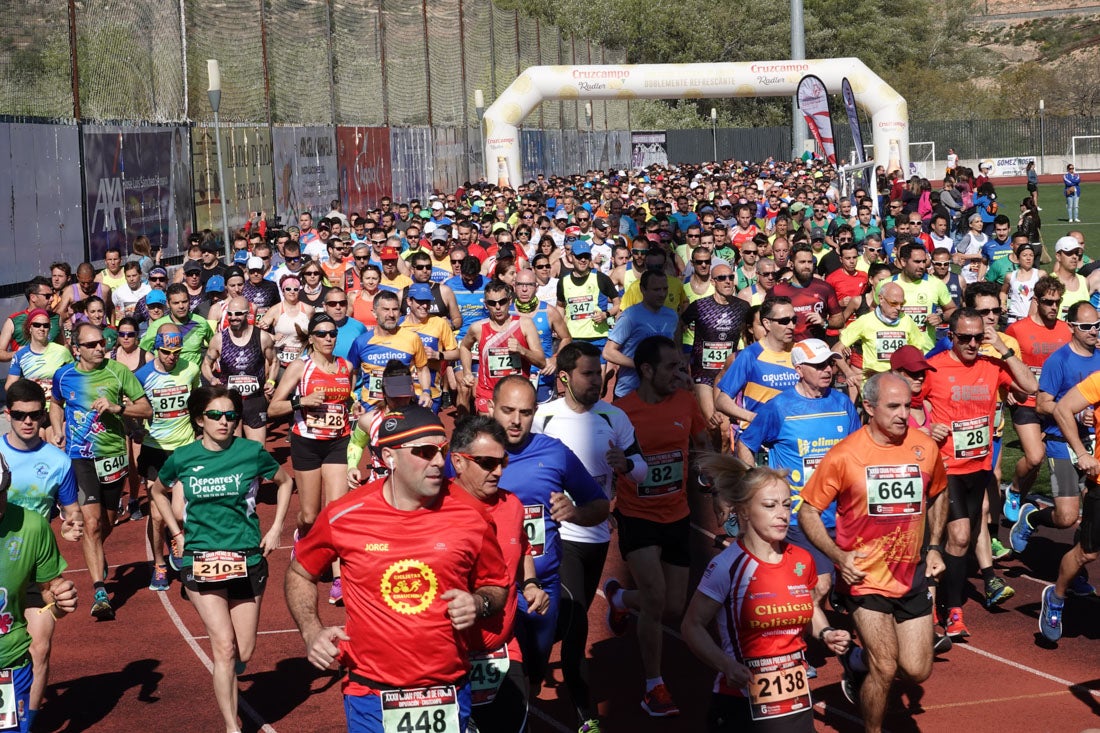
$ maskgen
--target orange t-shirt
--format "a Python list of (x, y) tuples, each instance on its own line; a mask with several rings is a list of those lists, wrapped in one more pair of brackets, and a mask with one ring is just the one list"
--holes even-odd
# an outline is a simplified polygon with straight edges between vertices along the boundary
[(918, 430), (910, 429), (901, 445), (880, 445), (865, 426), (832, 448), (817, 467), (801, 492), (802, 501), (822, 511), (836, 500), (836, 545), (844, 551), (858, 550), (867, 556), (857, 561), (859, 568), (867, 573), (863, 581), (847, 589), (852, 596), (876, 594), (898, 599), (912, 591), (921, 556), (928, 502), (946, 489), (946, 473), (935, 440)]
[[(1020, 358), (1030, 369), (1038, 381), (1040, 377), (1043, 364), (1058, 348), (1070, 342), (1072, 335), (1071, 329), (1065, 321), (1057, 320), (1053, 328), (1049, 328), (1034, 321), (1030, 316), (1019, 320), (1008, 326), (1006, 334), (1015, 338), (1020, 346)], [(1021, 403), (1022, 406), (1033, 407), (1037, 404), (1035, 396), (1029, 396), (1027, 400)]]
[(685, 491), (688, 472), (688, 454), (691, 437), (706, 430), (707, 426), (694, 395), (686, 390), (679, 390), (659, 403), (650, 404), (641, 399), (636, 391), (614, 401), (614, 405), (624, 411), (634, 426), (636, 439), (648, 468), (645, 479), (639, 484), (622, 475), (617, 480), (615, 508), (624, 515), (662, 523), (676, 522), (689, 515), (689, 507)]
[(992, 469), (992, 438), (999, 390), (1014, 383), (1010, 373), (1002, 360), (980, 355), (972, 365), (966, 367), (955, 355), (952, 350), (933, 356), (928, 363), (937, 370), (927, 372), (922, 396), (930, 405), (929, 416), (931, 423), (945, 424), (950, 431), (940, 450), (949, 475), (957, 475)]

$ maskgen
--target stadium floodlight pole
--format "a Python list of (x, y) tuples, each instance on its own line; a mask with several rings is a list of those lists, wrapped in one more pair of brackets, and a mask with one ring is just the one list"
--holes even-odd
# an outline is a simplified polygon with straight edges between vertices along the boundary
[(710, 113), (712, 124), (712, 126), (713, 159), (716, 164), (718, 160), (716, 136), (717, 112), (716, 108), (712, 106)]
[[(475, 112), (477, 121), (479, 145), (483, 156), (486, 147), (483, 132), (483, 117), (485, 110), (485, 101), (483, 89), (474, 89), (474, 96)], [(488, 161), (483, 161), (483, 170), (487, 170)]]
[(220, 140), (220, 126), (219, 113), (221, 94), (221, 88), (220, 71), (218, 61), (213, 59), (208, 59), (207, 63), (209, 84), (208, 89), (208, 97), (214, 116), (214, 125), (218, 171), (218, 181), (221, 204), (225, 255), (227, 264), (232, 262), (231, 251), (231, 242), (229, 232), (227, 212), (227, 193), (225, 188)]
[[(791, 60), (802, 60), (806, 59), (805, 50), (805, 34), (803, 10), (803, 0), (790, 0), (791, 30)], [(797, 93), (792, 99), (792, 158), (801, 157), (802, 147), (808, 135), (808, 129), (798, 104)]]
[(586, 101), (584, 107), (586, 122), (586, 126), (588, 134), (585, 147), (586, 151), (586, 165), (590, 172), (595, 166), (593, 163), (594, 152), (592, 148), (593, 118), (593, 111), (591, 101)]
[(1042, 174), (1045, 169), (1045, 125), (1044, 114), (1045, 106), (1044, 99), (1039, 99), (1039, 107), (1041, 155), (1040, 169), (1038, 173)]

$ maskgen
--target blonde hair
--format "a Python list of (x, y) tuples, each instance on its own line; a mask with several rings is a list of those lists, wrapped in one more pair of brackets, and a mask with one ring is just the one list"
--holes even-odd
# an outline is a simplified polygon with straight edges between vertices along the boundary
[(709, 479), (714, 492), (714, 500), (739, 510), (746, 506), (758, 491), (774, 482), (779, 482), (788, 486), (788, 470), (765, 467), (753, 467), (731, 454), (708, 451), (698, 456), (696, 463), (697, 469)]

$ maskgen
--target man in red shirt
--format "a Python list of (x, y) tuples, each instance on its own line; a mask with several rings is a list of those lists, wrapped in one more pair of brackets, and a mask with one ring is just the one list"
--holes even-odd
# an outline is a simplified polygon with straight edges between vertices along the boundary
[[(942, 621), (948, 636), (954, 639), (970, 636), (961, 613), (967, 570), (966, 558), (978, 536), (984, 495), (993, 478), (993, 426), (1000, 390), (1007, 387), (1026, 395), (1034, 395), (1039, 387), (1033, 373), (1014, 351), (1006, 345), (993, 325), (987, 324), (980, 313), (972, 308), (962, 308), (953, 312), (950, 319), (951, 350), (936, 355), (928, 362), (935, 369), (927, 371), (922, 396), (930, 406), (931, 435), (940, 446), (940, 452), (947, 468), (949, 510), (944, 560), (946, 569), (938, 598), (946, 610)], [(983, 344), (991, 346), (1001, 358), (980, 355)], [(989, 577), (983, 578), (988, 582), (992, 576), (992, 568), (988, 568)]]
[[(284, 584), (288, 607), (305, 641), (309, 661), (321, 670), (336, 662), (349, 671), (343, 685), (349, 732), (378, 733), (390, 730), (465, 730), (471, 709), (470, 663), (464, 630), (503, 611), (511, 582), (489, 514), (456, 497), (443, 472), (448, 445), (443, 425), (431, 411), (413, 405), (386, 417), (379, 430), (377, 444), (391, 474), (326, 505), (309, 535), (299, 541)], [(316, 583), (326, 567), (340, 559), (347, 625), (323, 627), (318, 615)]]
[[(865, 294), (868, 281), (867, 273), (857, 269), (859, 254), (858, 247), (850, 238), (850, 232), (846, 239), (844, 234), (839, 235), (838, 253), (841, 267), (825, 277), (825, 282), (834, 288), (839, 305), (846, 309), (853, 300), (857, 302)], [(854, 310), (849, 316), (845, 325), (856, 319)]]
[(807, 338), (826, 338), (826, 328), (839, 329), (858, 307), (859, 299), (852, 300), (845, 308), (839, 304), (836, 293), (832, 286), (814, 276), (816, 262), (811, 245), (801, 241), (791, 249), (793, 276), (789, 282), (781, 282), (775, 285), (770, 294), (790, 298), (795, 311), (796, 319), (795, 341)]

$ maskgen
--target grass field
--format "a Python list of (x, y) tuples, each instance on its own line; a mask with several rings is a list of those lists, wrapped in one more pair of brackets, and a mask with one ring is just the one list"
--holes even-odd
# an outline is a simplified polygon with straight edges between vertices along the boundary
[[(1039, 185), (1039, 205), (1043, 209), (1040, 213), (1042, 224), (1041, 234), (1046, 250), (1053, 257), (1053, 247), (1056, 240), (1072, 229), (1081, 231), (1085, 235), (1086, 254), (1093, 259), (1100, 259), (1100, 184), (1083, 184), (1079, 210), (1081, 223), (1069, 224), (1066, 217), (1065, 204), (1061, 185)], [(1018, 438), (1009, 418), (1006, 414), (1006, 422), (1001, 455), (1002, 482), (1009, 482), (1013, 475), (1015, 464), (1022, 454)], [(1028, 194), (1024, 185), (1012, 186), (997, 186), (998, 201), (1003, 212), (1015, 221), (1019, 211), (1019, 203)], [(1049, 473), (1044, 461), (1033, 491), (1043, 494), (1050, 494)]]

